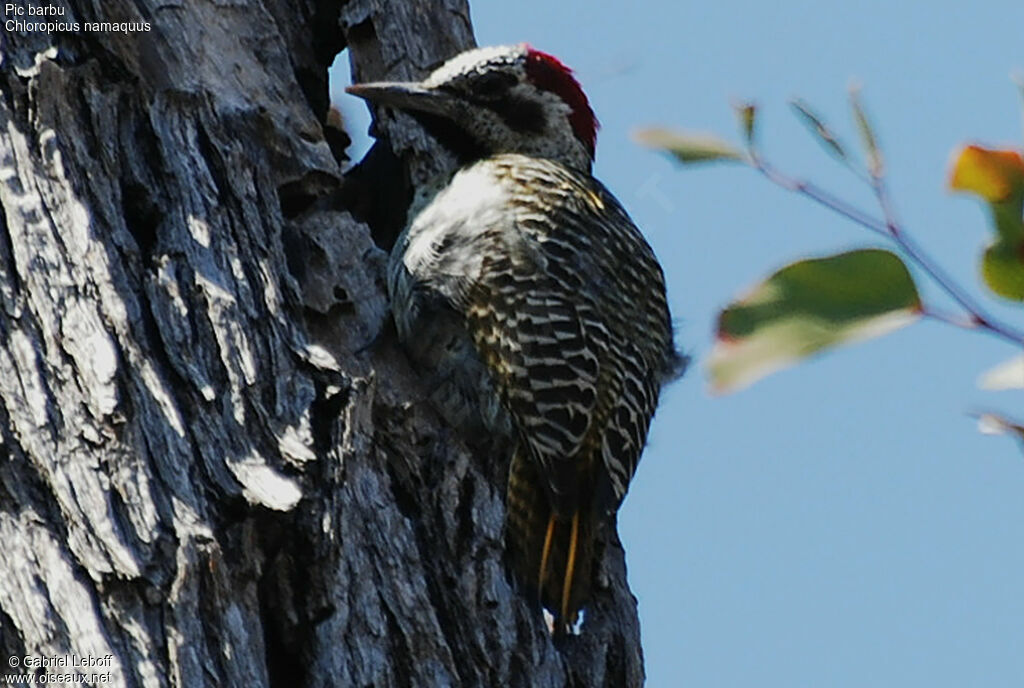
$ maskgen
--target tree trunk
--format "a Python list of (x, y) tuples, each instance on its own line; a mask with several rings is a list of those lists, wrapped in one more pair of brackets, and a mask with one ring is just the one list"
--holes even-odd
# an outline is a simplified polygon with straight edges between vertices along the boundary
[[(347, 45), (357, 80), (416, 77), (474, 42), (465, 0), (262, 0), (242, 1), (56, 0), (36, 5), (64, 9), (64, 16), (5, 16), (4, 21), (79, 23), (77, 31), (5, 25), (0, 63), (0, 639), (1, 673), (105, 674), (109, 686), (635, 686), (643, 682), (638, 621), (617, 542), (607, 550), (599, 594), (582, 633), (555, 646), (539, 610), (509, 582), (503, 563), (504, 466), (491, 455), (475, 455), (441, 425), (389, 330), (382, 271), (387, 248), (417, 183), (451, 163), (410, 119), (399, 115), (376, 124), (382, 140), (366, 162), (343, 180), (339, 136), (328, 124), (327, 67)], [(149, 31), (94, 31), (85, 22), (148, 22)]]

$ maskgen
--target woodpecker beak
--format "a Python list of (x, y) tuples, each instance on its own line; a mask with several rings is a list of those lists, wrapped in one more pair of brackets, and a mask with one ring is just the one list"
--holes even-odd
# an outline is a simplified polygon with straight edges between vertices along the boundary
[(345, 91), (379, 106), (386, 106), (401, 110), (422, 112), (451, 117), (457, 99), (448, 94), (415, 82), (370, 82), (348, 86)]

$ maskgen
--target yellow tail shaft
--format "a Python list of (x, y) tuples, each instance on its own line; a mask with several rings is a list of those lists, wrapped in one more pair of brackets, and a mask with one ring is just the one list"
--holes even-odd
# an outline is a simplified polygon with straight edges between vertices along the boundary
[(577, 553), (579, 530), (579, 510), (573, 512), (567, 558), (562, 594), (560, 620), (565, 623), (573, 623), (575, 619), (575, 609), (570, 619), (570, 604)]
[(555, 617), (555, 633), (561, 634), (574, 624), (580, 609), (587, 603), (592, 582), (596, 527), (591, 510), (587, 505), (579, 504), (560, 512), (552, 507), (547, 487), (538, 476), (537, 468), (532, 460), (516, 455), (512, 464), (508, 486), (505, 535), (512, 572), (525, 593), (533, 597)]
[(548, 519), (548, 525), (546, 531), (542, 553), (537, 588), (539, 592), (543, 590), (547, 577), (547, 570), (556, 520), (554, 514), (551, 514)]

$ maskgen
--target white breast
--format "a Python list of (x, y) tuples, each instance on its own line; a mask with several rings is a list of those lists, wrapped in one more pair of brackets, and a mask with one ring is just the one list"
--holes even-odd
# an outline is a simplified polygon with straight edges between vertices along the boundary
[(436, 269), (443, 269), (446, 274), (468, 277), (478, 274), (480, 257), (479, 252), (472, 250), (474, 239), (486, 230), (509, 220), (506, 216), (508, 210), (507, 191), (493, 174), (493, 170), (485, 161), (459, 171), (447, 186), (435, 196), (413, 221), (406, 234), (402, 262), (410, 274), (427, 276)]

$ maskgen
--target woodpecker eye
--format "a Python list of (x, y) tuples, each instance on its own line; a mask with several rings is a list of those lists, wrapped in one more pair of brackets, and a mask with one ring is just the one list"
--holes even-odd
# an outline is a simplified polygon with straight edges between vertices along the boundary
[(505, 72), (491, 72), (481, 76), (473, 82), (472, 87), (473, 94), (479, 97), (487, 99), (497, 98), (503, 95), (513, 86), (518, 82), (517, 78), (513, 75)]

